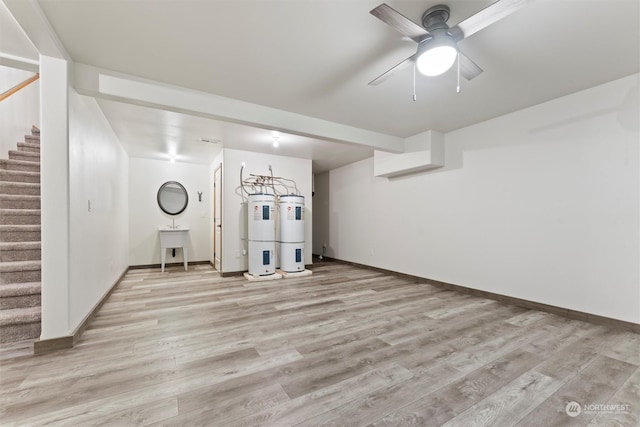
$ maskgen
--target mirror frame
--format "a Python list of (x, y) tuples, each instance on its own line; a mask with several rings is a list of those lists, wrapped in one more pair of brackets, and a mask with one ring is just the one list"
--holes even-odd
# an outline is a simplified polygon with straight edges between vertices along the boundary
[[(183, 185), (176, 181), (168, 181), (161, 185), (157, 193), (157, 201), (160, 208), (163, 212), (169, 215), (178, 215), (185, 211), (189, 201), (188, 193)], [(169, 185), (175, 185), (179, 187), (183, 191), (185, 198), (184, 204), (179, 211), (175, 212), (171, 212), (166, 209), (161, 202), (161, 194), (164, 188)]]

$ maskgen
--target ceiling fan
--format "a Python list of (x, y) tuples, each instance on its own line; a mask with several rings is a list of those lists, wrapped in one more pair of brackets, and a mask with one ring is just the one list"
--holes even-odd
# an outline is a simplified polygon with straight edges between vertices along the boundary
[(428, 76), (440, 75), (449, 69), (458, 58), (460, 74), (469, 81), (484, 71), (463, 53), (458, 48), (457, 43), (514, 12), (524, 6), (530, 0), (499, 0), (454, 26), (450, 27), (446, 24), (450, 14), (450, 8), (445, 5), (437, 5), (430, 8), (423, 13), (421, 21), (423, 25), (418, 25), (394, 9), (384, 3), (373, 9), (370, 13), (406, 36), (418, 43), (416, 53), (390, 69), (370, 82), (369, 85), (378, 85), (400, 70), (414, 63), (421, 73)]

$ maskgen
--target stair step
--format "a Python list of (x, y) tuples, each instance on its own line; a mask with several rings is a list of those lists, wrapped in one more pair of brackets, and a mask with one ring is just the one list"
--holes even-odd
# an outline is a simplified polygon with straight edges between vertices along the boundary
[(40, 209), (41, 204), (40, 200), (40, 196), (10, 195), (0, 194), (0, 204), (3, 208), (12, 209)]
[(0, 310), (0, 326), (3, 326), (11, 324), (29, 323), (35, 321), (40, 321), (41, 317), (41, 311), (40, 307), (29, 307), (31, 308), (18, 309)]
[[(41, 267), (41, 261), (31, 261), (9, 262), (0, 262), (0, 273), (11, 272), (15, 272), (30, 271), (39, 270)], [(4, 283), (9, 283), (8, 281)]]
[(9, 150), (8, 155), (9, 153), (9, 159), (14, 160), (18, 160), (36, 162), (40, 163), (40, 154), (14, 150)]
[(0, 242), (0, 251), (7, 250), (5, 251), (14, 250), (32, 250), (41, 248), (41, 242)]
[(40, 219), (41, 211), (38, 209), (0, 209), (0, 224), (9, 225), (36, 225), (40, 224)]
[(0, 285), (16, 283), (36, 282), (41, 280), (41, 261), (17, 261), (15, 262), (0, 262)]
[(28, 307), (26, 308), (20, 308), (0, 310), (0, 343), (23, 341), (27, 339), (35, 339), (40, 336), (41, 307)]
[(0, 225), (0, 242), (34, 242), (41, 241), (41, 225)]
[(40, 183), (40, 172), (23, 171), (9, 170), (0, 169), (0, 181), (11, 182), (39, 183)]
[(26, 142), (33, 143), (40, 143), (40, 134), (33, 134), (29, 135), (25, 135), (24, 137), (24, 141)]
[(28, 295), (39, 294), (41, 291), (41, 282), (27, 282), (25, 283), (17, 283), (5, 284), (0, 287), (0, 298), (20, 296), (23, 295)]
[(37, 241), (38, 242), (0, 242), (0, 262), (27, 261), (35, 261), (41, 259), (41, 242)]
[(18, 151), (25, 152), (41, 153), (40, 152), (40, 144), (23, 142), (18, 142), (17, 145)]
[(0, 286), (0, 310), (20, 308), (41, 306), (41, 282), (28, 282), (26, 283), (17, 283), (5, 284)]
[(17, 160), (11, 159), (0, 159), (0, 169), (4, 170), (21, 171), (40, 172), (40, 163), (38, 162)]
[(10, 182), (0, 182), (0, 194), (15, 195), (31, 195), (40, 196), (40, 183)]

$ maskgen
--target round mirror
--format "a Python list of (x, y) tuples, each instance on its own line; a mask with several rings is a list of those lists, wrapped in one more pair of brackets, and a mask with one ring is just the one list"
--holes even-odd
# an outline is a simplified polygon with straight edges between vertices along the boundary
[(188, 195), (186, 189), (179, 183), (175, 181), (170, 181), (163, 184), (158, 190), (157, 197), (158, 204), (162, 211), (170, 215), (177, 215), (181, 213), (186, 209), (188, 202)]

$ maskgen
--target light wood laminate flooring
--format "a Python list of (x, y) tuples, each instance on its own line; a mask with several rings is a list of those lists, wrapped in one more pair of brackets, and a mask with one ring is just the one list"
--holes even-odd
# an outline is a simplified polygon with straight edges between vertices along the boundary
[[(208, 266), (194, 266), (187, 272), (171, 267), (163, 274), (157, 269), (131, 270), (108, 299), (74, 348), (37, 356), (7, 358), (0, 362), (0, 424), (9, 426), (62, 425), (276, 426), (315, 425), (354, 426), (461, 426), (480, 425), (503, 426), (607, 425), (636, 426), (640, 424), (640, 335), (449, 291), (418, 281), (337, 263), (320, 263), (309, 277), (251, 283), (243, 277), (222, 278)], [(582, 405), (570, 407), (570, 417), (566, 410), (571, 401)]]

